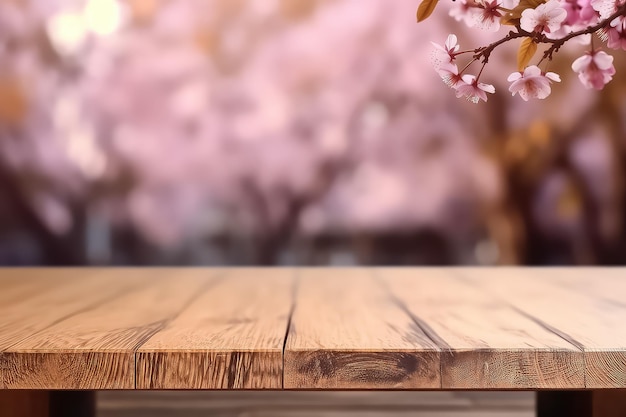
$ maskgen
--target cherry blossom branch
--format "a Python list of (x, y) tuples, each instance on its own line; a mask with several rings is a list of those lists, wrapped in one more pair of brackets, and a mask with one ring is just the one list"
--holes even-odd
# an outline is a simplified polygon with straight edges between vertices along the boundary
[(540, 64), (546, 59), (552, 60), (554, 54), (558, 52), (565, 43), (574, 38), (588, 34), (592, 34), (604, 28), (608, 25), (615, 19), (622, 16), (626, 16), (626, 3), (619, 7), (617, 11), (607, 18), (601, 21), (597, 24), (581, 30), (573, 32), (560, 39), (553, 40), (547, 39), (542, 43), (552, 43), (552, 46), (544, 52), (544, 56), (539, 63)]
[[(446, 84), (455, 90), (457, 97), (467, 97), (471, 102), (487, 101), (487, 93), (493, 94), (496, 90), (493, 85), (479, 81), (492, 54), (498, 47), (515, 39), (522, 39), (517, 54), (517, 69), (508, 76), (507, 81), (511, 83), (509, 90), (513, 95), (519, 95), (523, 100), (547, 98), (551, 93), (551, 84), (561, 82), (560, 74), (538, 67), (546, 60), (551, 60), (564, 44), (576, 37), (599, 33), (610, 49), (626, 49), (626, 28), (621, 19), (626, 18), (626, 0), (596, 0), (582, 7), (580, 11), (572, 10), (568, 20), (568, 0), (544, 0), (534, 8), (527, 0), (508, 1), (507, 5), (518, 3), (510, 15), (503, 17), (499, 11), (506, 0), (480, 0), (480, 4), (472, 0), (465, 0), (460, 14), (455, 13), (454, 17), (463, 20), (471, 27), (478, 25), (481, 29), (496, 30), (515, 19), (517, 23), (504, 37), (486, 46), (461, 51), (456, 34), (449, 34), (444, 46), (436, 44), (432, 60), (435, 69)], [(591, 49), (572, 62), (572, 70), (578, 74), (581, 82), (586, 88), (600, 90), (613, 79), (615, 74), (614, 57), (601, 50), (597, 50), (592, 44)], [(540, 44), (547, 44), (543, 56), (537, 65), (530, 65), (530, 61), (535, 55)], [(460, 72), (456, 57), (463, 54), (471, 54), (471, 59)], [(476, 62), (482, 63), (478, 75), (465, 74), (466, 70)], [(583, 27), (584, 29), (565, 33), (559, 38), (550, 38), (551, 34), (562, 33), (569, 27)], [(478, 14), (468, 10), (468, 4), (479, 4), (484, 10)], [(481, 24), (468, 22), (468, 17)], [(622, 22), (619, 27), (613, 28), (618, 21)], [(612, 10), (609, 17), (604, 12)]]
[(474, 57), (476, 61), (482, 59), (482, 62), (487, 64), (491, 54), (496, 48), (505, 43), (515, 39), (525, 37), (531, 36), (533, 35), (522, 30), (518, 27), (518, 32), (511, 30), (507, 36), (485, 47), (478, 48), (474, 50), (475, 54)]
[(527, 37), (532, 38), (537, 43), (551, 44), (550, 48), (546, 50), (543, 57), (539, 63), (540, 64), (546, 59), (552, 60), (553, 55), (558, 52), (565, 43), (574, 38), (584, 35), (594, 33), (601, 29), (605, 28), (610, 22), (619, 17), (626, 16), (626, 2), (617, 11), (607, 18), (595, 25), (578, 31), (572, 32), (564, 37), (559, 39), (550, 39), (541, 33), (523, 31), (520, 26), (516, 26), (517, 32), (512, 30), (503, 38), (485, 47), (478, 48), (473, 51), (475, 60), (482, 60), (483, 63), (487, 63), (492, 52), (501, 45), (515, 39)]

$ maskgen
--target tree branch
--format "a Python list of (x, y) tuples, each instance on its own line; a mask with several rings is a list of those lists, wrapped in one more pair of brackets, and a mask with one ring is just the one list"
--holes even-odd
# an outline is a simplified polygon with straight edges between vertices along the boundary
[(619, 7), (617, 11), (607, 18), (595, 25), (578, 31), (572, 32), (560, 39), (550, 39), (541, 33), (524, 31), (520, 26), (516, 26), (517, 31), (512, 30), (503, 38), (485, 47), (481, 47), (474, 50), (474, 61), (481, 61), (484, 65), (488, 62), (491, 55), (495, 49), (503, 44), (515, 39), (527, 37), (531, 38), (538, 44), (543, 43), (552, 45), (544, 53), (544, 55), (539, 64), (546, 59), (552, 59), (553, 55), (558, 52), (563, 45), (570, 40), (576, 37), (588, 34), (592, 34), (606, 27), (615, 19), (622, 16), (626, 16), (626, 3)]
[(581, 30), (573, 32), (560, 39), (553, 40), (549, 39), (545, 39), (544, 43), (552, 43), (551, 47), (545, 51), (544, 55), (540, 63), (547, 59), (552, 60), (554, 53), (557, 53), (564, 44), (570, 40), (576, 37), (588, 34), (592, 34), (604, 28), (617, 18), (626, 15), (626, 3), (619, 7), (617, 11), (607, 18), (601, 21), (597, 24)]
[(485, 47), (477, 48), (475, 51), (474, 60), (482, 60), (485, 65), (489, 59), (491, 54), (495, 49), (501, 45), (514, 39), (531, 36), (533, 35), (520, 29), (518, 29), (518, 32), (512, 31), (505, 37)]

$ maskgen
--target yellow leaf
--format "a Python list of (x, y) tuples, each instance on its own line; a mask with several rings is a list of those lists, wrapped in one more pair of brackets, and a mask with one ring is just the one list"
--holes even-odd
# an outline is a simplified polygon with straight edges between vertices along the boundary
[(433, 12), (437, 6), (438, 0), (423, 0), (419, 7), (417, 11), (417, 21), (420, 22), (428, 18)]
[(537, 50), (537, 45), (532, 38), (524, 38), (520, 46), (517, 57), (518, 65), (518, 70), (523, 71), (526, 67), (535, 54)]
[(504, 25), (517, 26), (520, 22), (520, 17), (516, 18), (512, 13), (511, 13), (504, 15), (501, 19), (501, 24)]
[(547, 0), (521, 0), (520, 2), (520, 6), (523, 6), (527, 8), (535, 8), (538, 6), (547, 2)]
[(546, 0), (521, 0), (518, 6), (513, 9), (509, 15), (511, 20), (520, 18), (523, 11), (527, 9), (534, 9), (538, 6), (542, 4), (546, 3)]

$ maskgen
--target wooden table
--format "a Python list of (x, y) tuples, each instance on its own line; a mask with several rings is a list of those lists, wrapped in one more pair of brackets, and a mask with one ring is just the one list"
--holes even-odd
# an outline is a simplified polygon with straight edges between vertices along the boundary
[(626, 417), (626, 353), (626, 269), (461, 269), (46, 269), (0, 270), (0, 416), (80, 416), (93, 414), (92, 391), (101, 390), (538, 390), (538, 415), (543, 416)]

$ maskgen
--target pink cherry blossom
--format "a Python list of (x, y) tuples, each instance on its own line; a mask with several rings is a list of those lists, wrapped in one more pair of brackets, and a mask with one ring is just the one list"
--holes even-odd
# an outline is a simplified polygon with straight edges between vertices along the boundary
[(506, 9), (513, 9), (517, 7), (520, 3), (520, 0), (501, 0), (500, 3), (501, 6)]
[(455, 62), (455, 53), (460, 49), (457, 40), (457, 36), (451, 33), (443, 46), (433, 42), (431, 42), (434, 47), (433, 53), (431, 55), (431, 62), (437, 71), (442, 65)]
[(626, 31), (622, 25), (618, 27), (611, 27), (606, 29), (603, 34), (603, 37), (605, 37), (607, 42), (607, 46), (612, 49), (619, 49), (626, 50)]
[[(561, 6), (567, 11), (567, 17), (560, 29), (546, 34), (549, 39), (558, 39), (562, 38), (570, 33), (585, 29), (590, 26), (595, 25), (599, 20), (599, 15), (591, 5), (591, 0), (560, 0)], [(591, 41), (591, 35), (588, 34), (573, 38), (573, 41), (587, 46)]]
[(561, 7), (565, 9), (567, 13), (567, 17), (564, 23), (564, 25), (572, 27), (582, 27), (583, 25), (587, 26), (592, 23), (598, 20), (598, 16), (592, 5), (592, 0), (563, 0), (561, 3)]
[(513, 96), (517, 94), (525, 101), (527, 101), (532, 98), (541, 99), (547, 98), (551, 93), (551, 82), (560, 82), (561, 80), (558, 74), (550, 72), (544, 74), (538, 66), (529, 66), (522, 72), (517, 72), (513, 73), (508, 77), (508, 81), (512, 83), (509, 89)]
[(469, 27), (474, 27), (478, 19), (478, 15), (481, 13), (481, 9), (478, 6), (474, 0), (457, 0), (454, 4), (449, 13), (455, 20), (459, 22), (463, 22)]
[(462, 81), (456, 85), (456, 94), (457, 98), (464, 97), (475, 104), (479, 102), (480, 100), (487, 101), (487, 93), (495, 94), (495, 87), (492, 85), (478, 82), (477, 76), (467, 74), (462, 76)]
[(534, 9), (527, 9), (522, 12), (520, 23), (522, 29), (528, 32), (533, 32), (550, 33), (558, 31), (561, 27), (562, 23), (567, 19), (567, 11), (563, 8), (558, 0), (551, 0), (546, 3), (538, 6)]
[(438, 71), (438, 73), (446, 85), (452, 88), (456, 88), (459, 83), (462, 83), (462, 76), (459, 72), (457, 65), (452, 63), (447, 63), (442, 66)]
[(624, 0), (591, 0), (591, 6), (600, 14), (600, 18), (605, 19), (609, 17), (617, 11), (620, 6), (624, 4)]
[(572, 69), (579, 74), (579, 79), (586, 88), (601, 90), (607, 83), (611, 81), (616, 71), (613, 63), (614, 57), (601, 51), (589, 52), (575, 60), (572, 65)]
[(490, 1), (486, 0), (482, 0), (478, 3), (482, 9), (478, 9), (479, 12), (475, 15), (475, 26), (481, 29), (493, 32), (496, 32), (500, 29), (501, 25), (500, 21), (504, 13), (500, 9), (501, 5), (498, 0), (494, 0)]
[[(620, 7), (624, 5), (624, 0), (592, 0), (591, 6), (597, 11), (601, 19), (606, 19), (613, 15)], [(610, 22), (610, 28), (607, 28), (608, 31), (611, 28), (615, 28), (619, 31), (623, 31), (623, 30), (626, 25), (626, 21), (624, 16), (618, 16)]]

